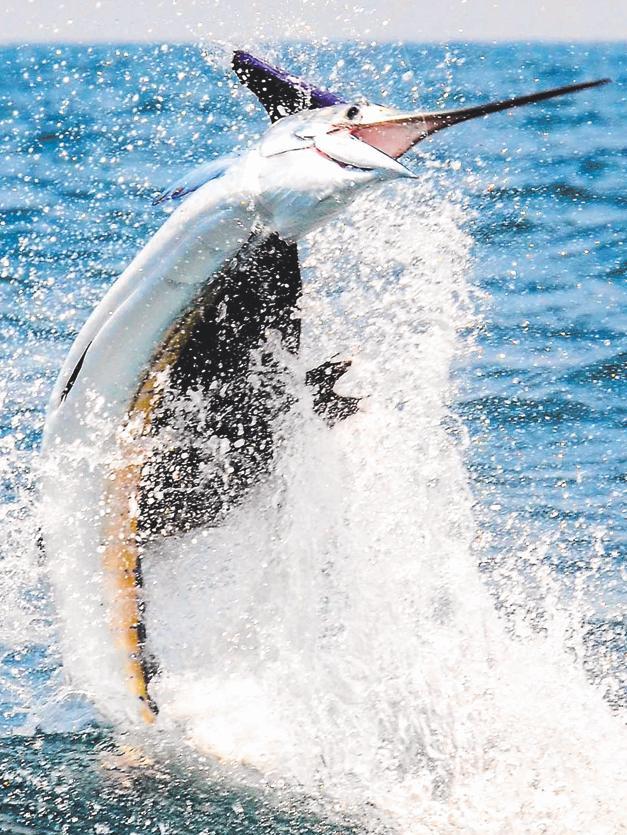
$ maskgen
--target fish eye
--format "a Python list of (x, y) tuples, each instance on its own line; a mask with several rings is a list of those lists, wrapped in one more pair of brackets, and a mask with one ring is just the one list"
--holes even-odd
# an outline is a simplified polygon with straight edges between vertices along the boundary
[(356, 105), (351, 105), (346, 112), (346, 119), (352, 120), (359, 114), (360, 108)]

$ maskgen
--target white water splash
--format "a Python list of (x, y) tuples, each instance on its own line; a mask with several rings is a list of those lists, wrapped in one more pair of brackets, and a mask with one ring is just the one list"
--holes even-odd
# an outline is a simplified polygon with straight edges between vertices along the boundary
[[(144, 563), (151, 647), (164, 669), (152, 686), (161, 709), (158, 726), (167, 740), (179, 740), (228, 764), (243, 763), (271, 784), (319, 798), (320, 808), (360, 819), (367, 830), (406, 833), (625, 832), (626, 733), (623, 725), (585, 678), (581, 666), (565, 648), (577, 620), (576, 599), (565, 605), (547, 584), (548, 572), (538, 571), (533, 596), (544, 595), (543, 632), (528, 627), (528, 564), (541, 565), (542, 543), (534, 543), (500, 579), (500, 597), (521, 613), (514, 630), (497, 615), (477, 568), (481, 536), (475, 529), (467, 474), (463, 465), (464, 430), (450, 410), (452, 362), (468, 346), (459, 333), (472, 322), (471, 290), (468, 284), (470, 240), (462, 230), (464, 212), (452, 201), (435, 199), (425, 186), (419, 193), (393, 189), (384, 197), (363, 199), (349, 214), (314, 238), (305, 261), (302, 372), (337, 354), (355, 361), (340, 390), (365, 395), (362, 413), (330, 431), (313, 416), (306, 391), (289, 419), (276, 473), (223, 527), (165, 541)], [(27, 646), (48, 633), (31, 591), (40, 582), (28, 498), (3, 506), (4, 545), (0, 589), (2, 636), (7, 646)], [(78, 711), (66, 708), (67, 690), (58, 684), (42, 695), (16, 679), (15, 708), (31, 712), (23, 732), (38, 726), (58, 731), (74, 728)], [(9, 443), (2, 459), (7, 480), (18, 461)], [(120, 673), (98, 667), (102, 677)]]
[(464, 215), (453, 202), (428, 202), (429, 193), (413, 199), (397, 191), (384, 200), (364, 199), (346, 218), (316, 236), (305, 263), (307, 289), (303, 302), (303, 370), (335, 354), (355, 361), (340, 390), (367, 395), (363, 412), (330, 432), (313, 417), (305, 396), (290, 421), (276, 476), (221, 528), (166, 543), (145, 562), (149, 633), (164, 673), (154, 685), (162, 725), (220, 759), (255, 767), (268, 779), (299, 787), (363, 818), (365, 827), (410, 833), (625, 832), (626, 732), (564, 648), (564, 635), (574, 619), (554, 601), (541, 635), (520, 627), (515, 639), (498, 618), (475, 564), (472, 500), (462, 459), (464, 433), (448, 409), (451, 364), (462, 344), (458, 332), (469, 323), (468, 239), (460, 227)]

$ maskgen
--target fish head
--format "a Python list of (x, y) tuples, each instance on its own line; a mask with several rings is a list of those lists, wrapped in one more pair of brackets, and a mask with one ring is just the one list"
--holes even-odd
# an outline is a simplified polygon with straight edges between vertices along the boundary
[[(407, 140), (385, 138), (377, 127), (383, 120), (397, 117), (400, 111), (360, 102), (353, 104), (334, 105), (285, 117), (275, 122), (262, 138), (257, 148), (258, 174), (258, 203), (266, 217), (268, 225), (289, 239), (296, 239), (325, 222), (352, 202), (359, 192), (370, 186), (394, 179), (413, 178), (417, 176), (386, 150), (389, 146), (401, 155), (408, 146)], [(403, 130), (395, 124), (393, 130), (397, 134)]]
[(418, 176), (401, 162), (400, 158), (415, 145), (438, 131), (469, 120), (605, 84), (609, 79), (600, 79), (537, 92), (523, 96), (447, 111), (405, 111), (364, 101), (338, 104), (305, 111), (278, 119), (262, 138), (257, 149), (263, 168), (260, 178), (262, 201), (277, 208), (278, 213), (293, 217), (300, 215), (302, 228), (307, 228), (310, 221), (315, 225), (347, 204), (365, 187), (393, 179), (414, 179)]
[(368, 174), (368, 182), (399, 177), (414, 178), (415, 174), (396, 160), (417, 141), (415, 135), (424, 133), (422, 126), (412, 129), (410, 138), (405, 122), (398, 122), (404, 115), (395, 109), (365, 102), (356, 102), (351, 104), (340, 104), (299, 113), (279, 120), (267, 131), (260, 144), (260, 154), (266, 158), (291, 154), (300, 154), (295, 160), (301, 164), (311, 163), (312, 153), (332, 163), (344, 172), (346, 180), (355, 179), (355, 175)]

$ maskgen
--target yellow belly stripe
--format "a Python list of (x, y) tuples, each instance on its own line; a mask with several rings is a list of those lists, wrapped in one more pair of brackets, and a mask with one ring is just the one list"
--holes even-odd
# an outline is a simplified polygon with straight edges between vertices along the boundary
[(109, 588), (110, 610), (110, 624), (116, 645), (126, 657), (125, 672), (129, 691), (139, 699), (139, 714), (146, 723), (154, 723), (158, 708), (148, 693), (148, 680), (140, 631), (143, 627), (143, 605), (139, 580), (141, 565), (141, 545), (138, 538), (139, 524), (139, 495), (142, 470), (146, 455), (142, 440), (150, 430), (155, 410), (162, 396), (164, 374), (179, 357), (202, 310), (201, 305), (196, 305), (169, 329), (130, 406), (125, 423), (119, 434), (117, 460), (123, 462), (112, 468), (105, 498), (105, 516), (103, 528), (104, 553), (102, 562)]

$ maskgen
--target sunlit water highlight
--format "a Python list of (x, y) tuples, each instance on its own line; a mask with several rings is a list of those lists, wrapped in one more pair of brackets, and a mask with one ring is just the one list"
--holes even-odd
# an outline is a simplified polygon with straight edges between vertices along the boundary
[[(365, 395), (362, 413), (330, 433), (313, 418), (305, 391), (287, 422), (276, 473), (222, 528), (164, 544), (145, 561), (149, 633), (164, 672), (154, 686), (162, 709), (157, 733), (122, 752), (93, 731), (98, 714), (63, 683), (51, 603), (36, 539), (35, 459), (46, 394), (68, 343), (96, 300), (161, 219), (147, 208), (148, 198), (183, 163), (230, 149), (264, 126), (244, 90), (229, 96), (221, 67), (209, 70), (193, 49), (6, 50), (3, 99), (7, 180), (2, 192), (7, 245), (2, 290), (3, 411), (2, 646), (4, 820), (40, 831), (326, 831), (342, 820), (362, 831), (616, 833), (625, 830), (627, 744), (622, 707), (624, 568), (619, 436), (625, 324), (618, 235), (622, 215), (617, 90), (457, 131), (430, 145), (420, 186), (396, 186), (366, 199), (305, 244), (302, 370), (335, 354), (355, 360), (342, 390)], [(353, 65), (336, 66), (333, 50), (283, 51), (283, 59), (333, 86), (402, 104), (430, 103), (445, 86), (478, 99), (543, 85), (621, 72), (612, 49), (537, 47), (354, 50)]]

